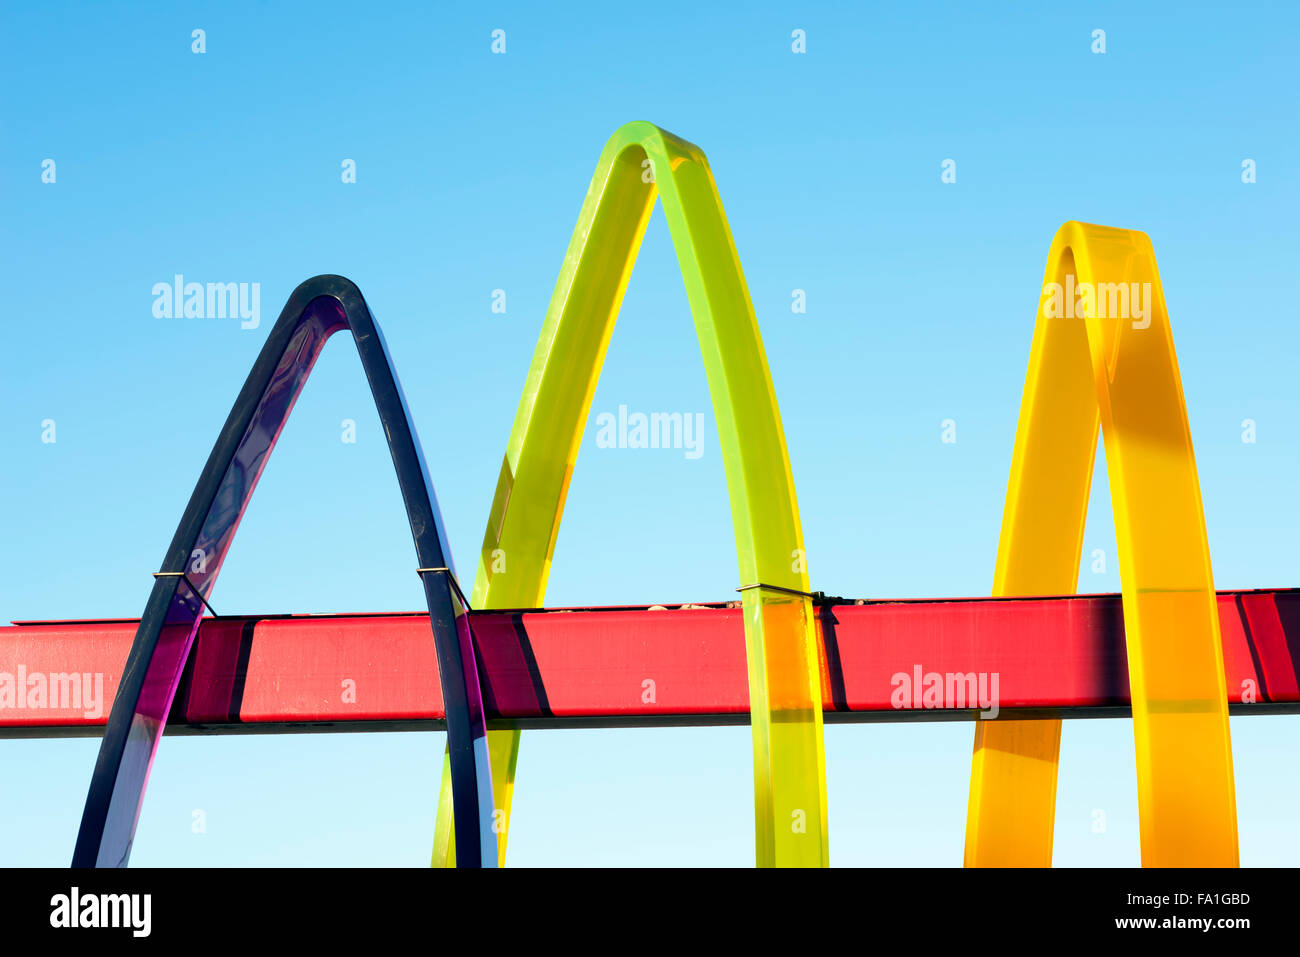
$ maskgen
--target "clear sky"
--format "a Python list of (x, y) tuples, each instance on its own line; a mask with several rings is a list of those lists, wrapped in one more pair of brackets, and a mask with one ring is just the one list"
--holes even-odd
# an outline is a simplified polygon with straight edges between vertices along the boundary
[[(266, 3), (6, 4), (0, 15), (0, 249), (7, 299), (0, 392), (0, 620), (137, 615), (218, 430), (287, 295), (308, 276), (335, 271), (358, 283), (382, 326), (404, 384), (462, 573), (472, 568), (523, 381), (566, 245), (603, 142), (623, 122), (645, 118), (700, 145), (710, 159), (754, 300), (787, 432), (814, 589), (862, 598), (988, 594), (1031, 332), (1049, 241), (1066, 219), (1144, 229), (1154, 243), (1181, 364), (1218, 587), (1300, 586), (1300, 425), (1296, 32), (1294, 3), (884, 4), (603, 5)], [(547, 602), (565, 605), (723, 600), (739, 585), (723, 473), (698, 345), (662, 213), (654, 213), (610, 349), (561, 527)], [(165, 739), (159, 749), (132, 864), (420, 864), (428, 859), (443, 741), (439, 733)], [(341, 339), (328, 346), (263, 477), (211, 600), (224, 613), (414, 610), (424, 607), (400, 496), (356, 353)], [(518, 764), (511, 864), (749, 864), (754, 860), (749, 729), (731, 729), (526, 733)], [(972, 734), (969, 724), (838, 726), (826, 730), (833, 864), (960, 864)], [(1131, 722), (1069, 722), (1063, 734), (1055, 854), (1058, 864), (1137, 864), (1138, 846)], [(0, 741), (0, 863), (59, 865), (69, 862), (98, 741)], [(1232, 719), (1243, 864), (1293, 864), (1300, 849), (1300, 716)], [(619, 408), (704, 414), (704, 453), (597, 448), (594, 414)], [(260, 282), (262, 323), (154, 317), (152, 287), (179, 273), (193, 281)], [(1109, 556), (1103, 574), (1083, 568), (1081, 590), (1119, 590), (1106, 480), (1099, 463), (1084, 549)], [(807, 313), (791, 312), (793, 289), (806, 290)], [(341, 420), (355, 419), (357, 442), (341, 441)], [(939, 441), (946, 418), (957, 422), (957, 443)], [(941, 183), (943, 160), (956, 160), (957, 182)], [(1241, 442), (1245, 418), (1257, 422), (1257, 443)], [(793, 30), (806, 31), (806, 54), (791, 52)], [(1255, 160), (1257, 182), (1242, 183), (1243, 160)], [(494, 29), (505, 30), (505, 54), (491, 52)]]

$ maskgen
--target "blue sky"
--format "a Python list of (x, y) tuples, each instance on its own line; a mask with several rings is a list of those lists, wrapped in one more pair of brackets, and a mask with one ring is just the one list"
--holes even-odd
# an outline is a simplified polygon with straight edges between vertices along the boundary
[[(383, 328), (422, 438), (456, 557), (472, 567), (528, 363), (577, 212), (605, 138), (627, 120), (648, 119), (702, 146), (714, 170), (758, 315), (785, 423), (814, 588), (861, 598), (988, 594), (1037, 296), (1051, 236), (1069, 218), (1145, 230), (1154, 243), (1181, 364), (1218, 587), (1300, 585), (1300, 506), (1293, 491), (1300, 453), (1297, 131), (1294, 4), (925, 4), (570, 5), (567, 12), (527, 5), (6, 4), (0, 36), (0, 242), (8, 299), (0, 405), (0, 619), (136, 616), (218, 429), (285, 299), (303, 278), (334, 271), (357, 281)], [(547, 598), (552, 605), (725, 599), (738, 584), (723, 472), (698, 347), (664, 221), (654, 214), (592, 409), (703, 412), (706, 454), (597, 448), (593, 415), (568, 498)], [(427, 860), (443, 740), (431, 734), (164, 739), (137, 835), (133, 864), (419, 864)], [(254, 497), (212, 599), (221, 612), (418, 610), (423, 604), (397, 485), (356, 355), (341, 340), (327, 347)], [(747, 864), (753, 861), (749, 730), (741, 729), (527, 733), (520, 758), (509, 860), (529, 864)], [(960, 864), (972, 727), (957, 725), (832, 727), (826, 731), (833, 864)], [(1057, 864), (1137, 864), (1138, 850), (1131, 723), (1089, 720), (1064, 728), (1055, 848)], [(59, 865), (69, 861), (97, 741), (0, 741), (0, 863)], [(1232, 719), (1243, 864), (1291, 863), (1300, 849), (1298, 717)], [(262, 324), (154, 318), (151, 286), (178, 273), (196, 281), (260, 282)], [(1119, 590), (1104, 469), (1099, 462), (1085, 546), (1109, 555), (1105, 574), (1082, 573), (1082, 591)], [(957, 421), (957, 444), (939, 442), (944, 418)], [(1241, 443), (1242, 419), (1257, 421), (1258, 442)], [(794, 288), (807, 290), (807, 314), (790, 311)], [(957, 183), (940, 183), (940, 163), (956, 160)], [(342, 419), (357, 421), (357, 443), (340, 441)], [(492, 30), (506, 31), (506, 55), (491, 54)], [(807, 53), (791, 53), (793, 29), (806, 30)], [(1106, 30), (1106, 54), (1091, 53), (1093, 29)], [(492, 290), (506, 291), (506, 314), (491, 312)], [(357, 183), (341, 183), (343, 160), (356, 161)], [(1256, 160), (1257, 183), (1240, 181), (1245, 158)], [(42, 420), (55, 420), (57, 442), (42, 443)], [(192, 53), (192, 30), (206, 31), (206, 53)], [(42, 160), (55, 160), (56, 182), (42, 183)]]

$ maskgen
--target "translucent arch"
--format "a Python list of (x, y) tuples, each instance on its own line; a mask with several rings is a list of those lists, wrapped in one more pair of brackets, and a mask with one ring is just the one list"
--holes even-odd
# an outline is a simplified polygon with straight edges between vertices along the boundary
[(296, 288), (266, 341), (218, 437), (158, 573), (123, 672), (94, 771), (74, 853), (73, 866), (126, 866), (151, 766), (210, 593), (253, 491), (297, 398), (329, 336), (346, 329), (352, 333), (387, 439), (407, 512), (431, 621), (445, 705), (452, 784), (458, 817), (455, 840), (459, 860), (468, 865), (496, 866), (495, 839), (491, 826), (492, 790), (481, 696), (468, 617), (458, 593), (442, 520), (424, 459), (386, 344), (358, 288), (340, 276), (319, 276)]
[[(1022, 402), (997, 559), (993, 595), (1049, 595), (1075, 592), (1099, 425), (1104, 440), (1120, 568), (1135, 740), (1142, 861), (1145, 866), (1236, 866), (1238, 862), (1235, 797), (1221, 641), (1202, 504), (1179, 371), (1155, 258), (1149, 238), (1141, 232), (1067, 222), (1051, 244)], [(964, 849), (966, 866), (1049, 866), (1051, 861), (1061, 721), (998, 720), (977, 725)]]
[[(780, 416), (755, 314), (711, 170), (699, 148), (650, 124), (636, 121), (619, 129), (604, 147), (569, 245), (532, 362), (504, 458), (484, 540), (472, 599), (476, 608), (541, 607), (568, 486), (610, 336), (656, 197), (660, 196), (686, 288), (703, 357), (722, 450), (742, 585), (762, 585), (743, 591), (754, 749), (756, 858), (759, 865), (826, 865), (828, 856), (819, 662), (795, 491)], [(500, 821), (508, 822), (519, 731), (489, 731)], [(434, 866), (453, 862), (445, 772), (433, 856)], [(500, 827), (499, 852), (503, 863), (508, 829)], [(507, 573), (494, 573), (503, 557)]]

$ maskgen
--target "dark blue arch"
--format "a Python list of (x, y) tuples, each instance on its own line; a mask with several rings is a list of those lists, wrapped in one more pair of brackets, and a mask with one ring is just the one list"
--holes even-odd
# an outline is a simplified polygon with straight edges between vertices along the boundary
[(420, 445), (384, 339), (358, 288), (344, 277), (325, 275), (305, 281), (292, 293), (242, 388), (204, 468), (155, 581), (125, 667), (98, 756), (74, 852), (73, 867), (127, 865), (150, 769), (210, 592), (262, 470), (327, 338), (344, 329), (351, 331), (385, 431), (408, 516), (431, 621), (445, 705), (453, 793), (457, 863), (467, 867), (497, 865), (491, 778), (480, 686), (467, 610), (456, 583), (443, 524)]

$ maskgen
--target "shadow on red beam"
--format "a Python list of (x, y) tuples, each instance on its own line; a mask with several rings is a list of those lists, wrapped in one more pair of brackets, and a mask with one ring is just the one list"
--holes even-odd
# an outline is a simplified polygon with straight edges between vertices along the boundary
[[(818, 614), (826, 721), (970, 720), (982, 712), (992, 717), (1121, 717), (1130, 714), (1121, 602), (1116, 595), (1021, 599), (912, 600), (819, 605)], [(473, 612), (473, 622), (490, 725), (545, 728), (748, 724), (748, 686), (741, 610), (733, 605)], [(174, 704), (167, 733), (253, 733), (436, 729), (444, 716), (433, 643), (423, 612), (374, 615), (227, 617), (205, 619)], [(0, 629), (0, 737), (95, 736), (105, 723), (136, 627), (135, 620), (19, 622)], [(1259, 590), (1218, 594), (1228, 694), (1232, 713), (1300, 712), (1300, 590)]]

